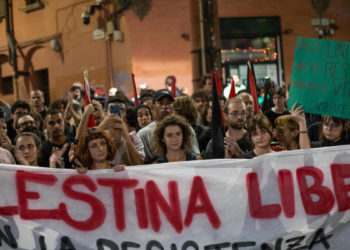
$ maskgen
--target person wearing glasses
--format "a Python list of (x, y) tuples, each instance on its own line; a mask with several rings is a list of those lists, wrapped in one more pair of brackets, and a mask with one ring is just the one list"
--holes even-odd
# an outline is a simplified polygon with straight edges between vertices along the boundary
[(350, 132), (349, 120), (330, 116), (322, 116), (322, 129), (320, 135), (320, 140), (316, 142), (312, 142), (311, 145), (313, 147), (321, 147), (336, 146), (341, 145), (350, 144), (349, 132)]
[(40, 138), (42, 142), (45, 141), (44, 135), (43, 134), (38, 128), (37, 124), (32, 116), (32, 115), (27, 114), (19, 117), (16, 124), (17, 133), (19, 134), (23, 132), (31, 132), (35, 134)]
[[(247, 132), (244, 128), (246, 123), (246, 116), (247, 116), (245, 103), (238, 97), (229, 99), (226, 103), (223, 110), (224, 114), (223, 115), (227, 126), (226, 137), (224, 138), (225, 152), (225, 158), (237, 158), (243, 154), (252, 150), (253, 149), (253, 145), (249, 137)], [(212, 140), (210, 140), (205, 151), (204, 156), (205, 159), (212, 159)]]
[(11, 107), (11, 119), (7, 121), (7, 134), (13, 144), (14, 144), (14, 140), (17, 134), (16, 128), (16, 124), (19, 117), (25, 114), (29, 114), (30, 110), (30, 106), (28, 102), (21, 100), (17, 100)]

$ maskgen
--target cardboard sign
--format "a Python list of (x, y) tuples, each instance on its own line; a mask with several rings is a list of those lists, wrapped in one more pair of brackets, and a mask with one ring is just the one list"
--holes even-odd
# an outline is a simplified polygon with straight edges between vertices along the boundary
[(7, 165), (0, 165), (0, 249), (144, 249), (148, 250), (169, 249), (173, 250), (182, 249), (263, 249), (267, 250), (306, 249), (328, 249), (347, 250), (350, 231), (350, 199), (349, 195), (350, 163), (350, 146), (337, 147), (274, 153), (250, 160), (233, 160), (229, 159), (180, 162), (132, 167), (117, 173), (112, 170), (89, 171), (88, 174), (77, 174), (74, 170), (54, 169)]
[(321, 39), (316, 39), (301, 37), (297, 37), (294, 56), (288, 105), (288, 109), (290, 110), (295, 101), (304, 106), (304, 110), (309, 113), (333, 116), (343, 118), (350, 118), (350, 42), (345, 42)]

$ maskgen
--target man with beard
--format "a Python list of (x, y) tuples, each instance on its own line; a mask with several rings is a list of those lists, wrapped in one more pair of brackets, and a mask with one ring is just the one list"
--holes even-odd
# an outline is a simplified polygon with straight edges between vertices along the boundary
[(31, 132), (37, 135), (42, 141), (42, 143), (45, 139), (43, 135), (39, 129), (38, 128), (36, 123), (34, 119), (31, 115), (23, 115), (19, 117), (16, 124), (17, 134), (19, 134), (22, 132)]
[[(137, 132), (143, 142), (145, 154), (145, 163), (151, 163), (154, 161), (150, 146), (153, 134), (156, 127), (156, 123), (161, 121), (168, 115), (172, 113), (172, 104), (174, 100), (172, 93), (166, 89), (162, 89), (155, 92), (153, 96), (153, 110), (151, 111), (155, 113), (156, 120), (151, 123)], [(192, 139), (192, 152), (197, 153), (195, 154), (200, 154), (198, 143), (195, 134), (192, 128), (191, 130), (193, 134)]]
[(253, 98), (251, 94), (247, 92), (242, 92), (238, 94), (238, 97), (243, 100), (244, 104), (245, 102), (247, 119), (248, 121), (252, 116), (253, 118), (254, 112), (254, 102)]
[(47, 130), (49, 136), (49, 140), (46, 140), (43, 144), (40, 158), (39, 162), (39, 166), (50, 167), (50, 156), (54, 151), (56, 155), (58, 154), (62, 157), (55, 157), (60, 159), (55, 162), (56, 167), (65, 168), (73, 168), (69, 161), (68, 154), (71, 143), (65, 134), (65, 125), (66, 121), (64, 120), (63, 115), (59, 110), (55, 109), (50, 109), (47, 113), (45, 121), (45, 126)]
[[(224, 140), (225, 148), (225, 158), (236, 158), (245, 153), (252, 150), (253, 146), (245, 129), (244, 129), (246, 121), (246, 107), (244, 102), (240, 98), (236, 97), (228, 100), (224, 107), (224, 118), (227, 125), (228, 126)], [(212, 141), (209, 141), (205, 152), (204, 159), (212, 159), (212, 147), (211, 145)]]

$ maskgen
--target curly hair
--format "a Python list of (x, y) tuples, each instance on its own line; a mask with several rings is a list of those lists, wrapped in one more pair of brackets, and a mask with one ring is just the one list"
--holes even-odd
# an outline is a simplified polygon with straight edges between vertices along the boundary
[(183, 116), (190, 124), (194, 124), (196, 120), (198, 114), (194, 102), (192, 98), (188, 96), (181, 96), (176, 98), (173, 104), (173, 111), (177, 114)]
[(76, 157), (80, 160), (82, 164), (90, 169), (91, 169), (91, 165), (93, 162), (93, 160), (90, 155), (88, 145), (90, 141), (97, 139), (105, 139), (107, 144), (107, 156), (106, 160), (111, 161), (114, 157), (116, 152), (116, 148), (113, 142), (110, 138), (105, 131), (102, 131), (94, 127), (87, 129), (87, 134), (85, 138), (81, 138), (78, 143), (75, 153)]
[(158, 123), (153, 135), (151, 145), (152, 153), (156, 156), (165, 155), (167, 151), (167, 149), (163, 139), (166, 127), (171, 126), (176, 126), (176, 125), (180, 127), (182, 131), (183, 140), (182, 142), (181, 149), (186, 153), (190, 151), (191, 149), (191, 140), (193, 135), (189, 125), (184, 118), (178, 115), (173, 114), (166, 117), (160, 122)]

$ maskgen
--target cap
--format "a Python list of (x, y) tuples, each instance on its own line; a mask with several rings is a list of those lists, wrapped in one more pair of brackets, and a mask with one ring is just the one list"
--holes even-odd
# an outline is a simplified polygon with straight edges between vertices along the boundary
[(156, 91), (153, 95), (153, 103), (159, 100), (164, 97), (167, 97), (172, 100), (170, 101), (174, 101), (174, 99), (172, 93), (167, 89), (163, 89)]
[(81, 90), (83, 88), (81, 83), (79, 82), (74, 82), (72, 85), (72, 87), (79, 87)]

